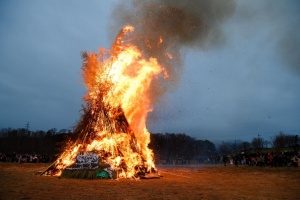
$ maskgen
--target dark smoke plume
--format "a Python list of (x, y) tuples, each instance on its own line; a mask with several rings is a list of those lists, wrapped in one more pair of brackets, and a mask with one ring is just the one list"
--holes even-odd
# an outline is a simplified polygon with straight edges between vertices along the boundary
[(180, 53), (182, 47), (204, 48), (208, 48), (222, 44), (224, 41), (224, 37), (222, 33), (222, 24), (234, 11), (235, 5), (233, 0), (219, 1), (221, 0), (190, 0), (186, 1), (180, 0), (152, 0), (140, 1), (125, 1), (114, 8), (113, 15), (113, 26), (111, 30), (116, 31), (126, 25), (132, 25), (136, 28), (133, 34), (133, 38), (130, 42), (136, 45), (146, 56), (157, 58), (160, 64), (166, 68), (170, 76), (169, 80), (159, 81), (152, 85), (154, 87), (152, 96), (156, 97), (162, 95), (167, 90), (176, 86), (182, 67)]
[(295, 26), (290, 26), (293, 28), (289, 28), (291, 29), (285, 31), (284, 35), (279, 39), (278, 44), (278, 49), (281, 56), (288, 66), (295, 72), (299, 74), (300, 74), (300, 33), (299, 26), (300, 28), (300, 23), (299, 23)]

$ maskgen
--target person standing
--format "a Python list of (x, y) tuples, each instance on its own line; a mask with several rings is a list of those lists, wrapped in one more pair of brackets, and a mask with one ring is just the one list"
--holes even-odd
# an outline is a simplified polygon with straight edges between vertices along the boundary
[(222, 159), (224, 164), (224, 166), (226, 166), (227, 160), (227, 156), (224, 155)]

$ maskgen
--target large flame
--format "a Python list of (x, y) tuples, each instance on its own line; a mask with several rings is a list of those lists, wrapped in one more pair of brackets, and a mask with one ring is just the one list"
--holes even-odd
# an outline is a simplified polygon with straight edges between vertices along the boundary
[[(85, 113), (82, 120), (83, 124), (77, 127), (80, 137), (61, 155), (56, 164), (58, 169), (62, 170), (76, 161), (76, 157), (80, 152), (96, 151), (112, 168), (123, 171), (119, 177), (131, 177), (136, 174), (139, 166), (143, 166), (149, 170), (154, 167), (153, 152), (148, 147), (150, 140), (150, 134), (146, 127), (146, 121), (148, 113), (152, 110), (151, 101), (149, 95), (151, 82), (160, 76), (168, 77), (166, 71), (159, 64), (155, 58), (144, 59), (141, 51), (135, 46), (130, 43), (130, 33), (134, 31), (133, 26), (126, 26), (121, 30), (112, 47), (109, 51), (100, 48), (98, 53), (83, 53), (83, 77), (87, 90), (85, 97), (86, 106)], [(162, 38), (158, 38), (161, 44), (163, 42)]]

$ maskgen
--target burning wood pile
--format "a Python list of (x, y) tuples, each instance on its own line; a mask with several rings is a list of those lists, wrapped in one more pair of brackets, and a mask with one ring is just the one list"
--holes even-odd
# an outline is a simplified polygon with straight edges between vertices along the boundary
[(96, 177), (99, 173), (103, 175), (108, 173), (110, 178), (117, 178), (121, 177), (128, 178), (146, 178), (152, 173), (156, 173), (153, 157), (153, 152), (148, 147), (150, 140), (150, 135), (146, 128), (146, 120), (147, 114), (151, 109), (149, 97), (149, 88), (152, 80), (165, 70), (157, 63), (156, 59), (145, 60), (142, 56), (141, 52), (133, 45), (125, 41), (126, 37), (134, 30), (130, 25), (121, 30), (111, 50), (109, 51), (100, 49), (98, 53), (82, 53), (83, 63), (83, 79), (87, 89), (84, 99), (86, 104), (83, 108), (84, 113), (74, 132), (76, 140), (70, 141), (65, 150), (53, 165), (43, 173), (59, 175), (70, 177), (87, 177), (91, 178)]
[[(76, 139), (70, 142), (65, 150), (52, 167), (58, 176), (67, 171), (75, 168), (88, 166), (102, 168), (107, 168), (107, 172), (111, 170), (118, 172), (117, 177), (144, 177), (155, 170), (152, 150), (147, 147), (150, 142), (150, 135), (146, 127), (147, 114), (152, 111), (152, 105), (171, 88), (176, 88), (182, 69), (181, 49), (188, 47), (203, 48), (213, 47), (222, 43), (222, 22), (230, 16), (234, 9), (234, 1), (206, 1), (192, 0), (184, 2), (177, 0), (161, 0), (159, 1), (125, 1), (116, 7), (113, 18), (118, 20), (114, 23), (118, 26), (122, 24), (131, 24), (135, 26), (125, 26), (120, 32), (110, 50), (99, 49), (99, 53), (83, 53), (83, 79), (87, 89), (84, 99), (86, 103), (82, 117), (74, 133)], [(89, 151), (98, 156), (94, 163), (94, 159), (84, 159), (87, 163), (83, 164), (81, 159), (87, 156)], [(93, 165), (98, 162), (97, 166)]]

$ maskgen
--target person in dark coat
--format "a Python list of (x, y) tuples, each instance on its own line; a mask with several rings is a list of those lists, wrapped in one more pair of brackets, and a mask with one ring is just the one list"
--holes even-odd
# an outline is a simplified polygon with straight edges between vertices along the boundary
[(223, 160), (224, 165), (225, 167), (228, 159), (227, 156), (223, 156), (222, 160)]

